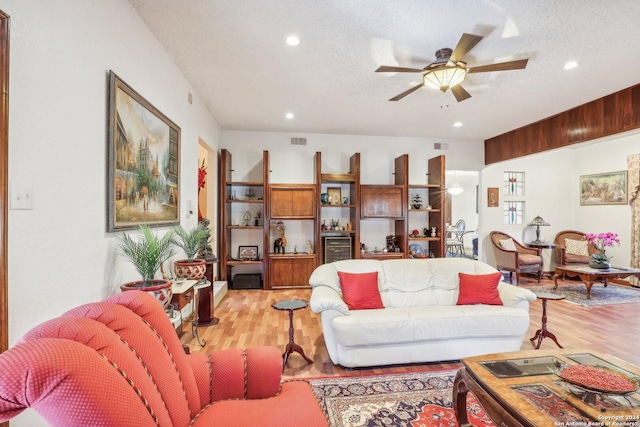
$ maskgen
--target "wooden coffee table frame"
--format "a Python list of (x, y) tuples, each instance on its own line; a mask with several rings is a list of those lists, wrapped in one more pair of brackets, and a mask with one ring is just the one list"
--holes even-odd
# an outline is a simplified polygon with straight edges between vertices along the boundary
[(607, 270), (595, 269), (585, 266), (578, 266), (562, 265), (556, 267), (555, 272), (552, 278), (554, 282), (553, 291), (558, 288), (557, 278), (561, 276), (566, 275), (570, 277), (578, 277), (582, 280), (586, 287), (587, 300), (591, 298), (590, 292), (593, 285), (598, 279), (602, 279), (604, 287), (607, 287), (607, 281), (610, 279), (618, 278), (622, 279), (631, 276), (640, 277), (640, 269), (636, 269), (624, 267), (613, 267)]
[(503, 361), (514, 359), (544, 357), (553, 357), (569, 364), (577, 364), (567, 356), (582, 354), (590, 354), (633, 374), (640, 375), (640, 368), (619, 359), (589, 350), (574, 349), (556, 350), (534, 350), (484, 355), (462, 359), (463, 367), (458, 372), (455, 378), (452, 398), (456, 419), (461, 427), (472, 427), (467, 415), (466, 406), (468, 392), (472, 392), (487, 414), (497, 426), (518, 427), (522, 426), (531, 427), (553, 425), (553, 420), (513, 389), (512, 386), (537, 383), (542, 384), (578, 410), (597, 421), (602, 421), (602, 415), (619, 416), (621, 420), (636, 422), (639, 418), (638, 408), (601, 412), (589, 406), (554, 382), (559, 378), (553, 374), (522, 376), (506, 378), (499, 378), (483, 365), (482, 362)]

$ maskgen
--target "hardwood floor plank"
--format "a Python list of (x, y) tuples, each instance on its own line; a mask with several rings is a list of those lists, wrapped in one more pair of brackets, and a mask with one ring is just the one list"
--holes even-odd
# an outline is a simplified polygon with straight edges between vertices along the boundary
[[(288, 312), (272, 309), (271, 304), (279, 299), (298, 298), (309, 300), (311, 293), (310, 288), (289, 290), (229, 290), (227, 295), (216, 309), (215, 314), (220, 320), (218, 325), (199, 328), (199, 335), (207, 342), (203, 348), (192, 337), (190, 324), (185, 323), (181, 337), (182, 343), (188, 346), (191, 352), (210, 352), (224, 349), (266, 345), (273, 345), (283, 351), (288, 341), (288, 331), (289, 325)], [(593, 307), (585, 307), (565, 301), (549, 301), (547, 305), (548, 328), (566, 349), (591, 349), (610, 354), (640, 366), (640, 353), (637, 349), (637, 340), (640, 335), (640, 303), (617, 304)], [(447, 361), (435, 363), (377, 367), (351, 370), (331, 364), (322, 335), (320, 316), (307, 308), (294, 311), (295, 342), (301, 346), (314, 363), (308, 364), (297, 352), (291, 355), (283, 373), (284, 378), (301, 378), (331, 376), (364, 375), (442, 369), (454, 369), (460, 366), (459, 361)], [(538, 299), (530, 304), (530, 326), (520, 349), (527, 350), (534, 348), (529, 340), (541, 326), (542, 303)], [(543, 279), (539, 285), (533, 278), (521, 277), (521, 286), (554, 285), (549, 279)], [(556, 343), (547, 338), (542, 341), (541, 349), (556, 349)]]

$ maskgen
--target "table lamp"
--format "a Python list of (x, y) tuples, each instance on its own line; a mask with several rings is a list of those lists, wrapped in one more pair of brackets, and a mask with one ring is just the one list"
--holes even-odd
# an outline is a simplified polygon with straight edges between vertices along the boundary
[(540, 226), (550, 226), (550, 224), (545, 221), (542, 217), (538, 216), (537, 216), (527, 225), (530, 226), (536, 226), (536, 239), (533, 243), (540, 243)]

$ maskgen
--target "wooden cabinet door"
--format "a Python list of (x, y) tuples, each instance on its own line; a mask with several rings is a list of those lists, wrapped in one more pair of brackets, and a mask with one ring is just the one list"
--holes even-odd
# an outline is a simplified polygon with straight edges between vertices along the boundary
[(386, 185), (377, 186), (375, 185), (368, 185), (366, 186), (361, 186), (361, 218), (378, 218), (403, 219), (405, 210), (404, 186)]
[(309, 287), (309, 279), (311, 274), (315, 268), (315, 257), (299, 256), (292, 255), (283, 257), (281, 256), (271, 257), (269, 262), (270, 278), (270, 287), (273, 289), (278, 288), (301, 287)]
[(298, 186), (272, 186), (270, 189), (271, 219), (280, 219), (298, 218), (313, 219), (315, 215), (315, 186), (304, 187)]

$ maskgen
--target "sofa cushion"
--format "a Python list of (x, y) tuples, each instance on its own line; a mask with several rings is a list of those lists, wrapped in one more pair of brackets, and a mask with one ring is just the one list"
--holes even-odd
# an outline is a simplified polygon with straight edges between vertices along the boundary
[(514, 242), (512, 238), (510, 238), (506, 239), (500, 240), (500, 245), (502, 249), (510, 251), (516, 251), (517, 249)]
[(378, 272), (358, 273), (351, 273), (338, 271), (338, 275), (340, 279), (340, 284), (342, 291), (344, 301), (350, 310), (377, 309), (384, 308), (378, 287)]
[(513, 307), (482, 305), (467, 305), (463, 306), (444, 306), (389, 308), (379, 310), (370, 310), (354, 311), (348, 316), (338, 316), (331, 321), (336, 343), (343, 346), (366, 346), (383, 344), (388, 345), (421, 341), (433, 341), (471, 337), (494, 337), (517, 336), (525, 333), (529, 325), (528, 311)]
[(501, 272), (482, 275), (471, 275), (463, 273), (459, 273), (459, 292), (457, 305), (481, 304), (496, 305), (503, 305), (498, 292), (497, 287), (502, 277)]
[(575, 240), (566, 238), (565, 241), (565, 250), (567, 254), (582, 256), (589, 256), (588, 247), (588, 241), (584, 240)]
[(582, 256), (570, 254), (565, 254), (565, 259), (566, 263), (579, 263), (586, 264), (593, 260), (590, 256)]
[(519, 256), (519, 260), (521, 265), (532, 265), (541, 263), (541, 257), (537, 255), (529, 254), (520, 254)]

